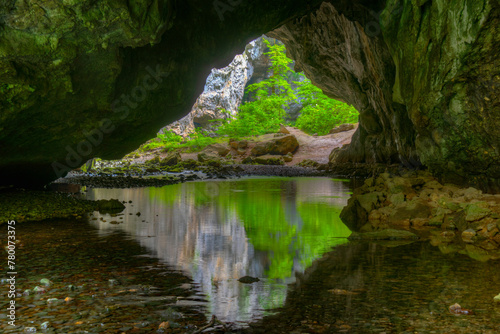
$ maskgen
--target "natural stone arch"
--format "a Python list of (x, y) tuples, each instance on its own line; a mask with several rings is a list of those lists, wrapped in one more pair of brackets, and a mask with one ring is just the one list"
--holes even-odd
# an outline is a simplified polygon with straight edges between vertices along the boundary
[(0, 105), (1, 111), (0, 154), (0, 184), (42, 184), (56, 177), (53, 165), (75, 167), (89, 158), (97, 156), (107, 159), (119, 158), (151, 137), (162, 126), (186, 114), (203, 88), (204, 81), (211, 68), (225, 64), (253, 38), (273, 30), (276, 37), (285, 42), (290, 53), (307, 75), (329, 95), (353, 104), (361, 113), (359, 129), (349, 147), (338, 154), (337, 161), (374, 162), (400, 162), (411, 166), (423, 163), (442, 175), (449, 175), (454, 181), (469, 180), (483, 186), (499, 184), (500, 172), (499, 66), (496, 53), (500, 44), (498, 31), (500, 5), (494, 0), (466, 0), (449, 2), (444, 0), (330, 1), (317, 8), (321, 1), (202, 1), (148, 0), (125, 2), (117, 0), (81, 1), (66, 6), (59, 1), (4, 1), (0, 6)]

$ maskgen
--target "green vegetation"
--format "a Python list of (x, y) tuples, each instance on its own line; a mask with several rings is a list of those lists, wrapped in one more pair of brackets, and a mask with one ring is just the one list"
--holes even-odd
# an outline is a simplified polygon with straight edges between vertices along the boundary
[[(209, 137), (205, 131), (198, 129), (185, 140), (180, 136), (170, 132), (161, 134), (141, 147), (143, 151), (151, 150), (160, 147), (169, 150), (186, 147), (188, 151), (196, 151), (216, 142), (222, 142), (224, 137), (241, 138), (275, 132), (279, 130), (280, 123), (285, 123), (284, 117), (286, 108), (292, 103), (300, 100), (303, 106), (301, 113), (294, 125), (305, 132), (311, 134), (325, 135), (335, 126), (345, 123), (357, 123), (358, 112), (351, 106), (328, 97), (308, 79), (302, 73), (296, 73), (290, 70), (292, 60), (286, 57), (285, 45), (279, 44), (272, 44), (266, 40), (265, 41), (270, 51), (266, 53), (270, 58), (273, 64), (270, 68), (272, 74), (268, 79), (248, 86), (246, 91), (254, 100), (244, 103), (240, 106), (236, 118), (219, 119), (214, 121), (216, 138)], [(293, 83), (297, 86), (294, 90), (291, 78), (297, 78)]]

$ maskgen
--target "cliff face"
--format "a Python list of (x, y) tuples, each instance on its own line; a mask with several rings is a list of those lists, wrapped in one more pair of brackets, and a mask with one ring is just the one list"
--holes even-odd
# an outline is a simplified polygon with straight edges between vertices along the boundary
[(498, 90), (500, 83), (500, 63), (495, 53), (500, 49), (499, 16), (499, 5), (497, 1), (437, 1), (395, 0), (386, 2), (385, 7), (368, 7), (361, 2), (345, 3), (323, 3), (319, 10), (285, 25), (269, 34), (284, 41), (290, 54), (308, 77), (328, 95), (354, 105), (360, 112), (360, 126), (350, 146), (333, 154), (334, 162), (400, 162), (408, 166), (426, 165), (446, 180), (472, 183), (484, 188), (497, 189), (500, 176), (500, 132), (499, 128), (500, 104)]
[(237, 54), (229, 65), (220, 69), (213, 69), (208, 77), (207, 77), (203, 93), (199, 96), (189, 114), (177, 121), (165, 127), (162, 131), (171, 131), (179, 135), (186, 136), (195, 131), (195, 127), (200, 127), (204, 129), (211, 129), (213, 124), (211, 120), (224, 119), (236, 114), (243, 98), (246, 85), (253, 75), (254, 71), (254, 63), (259, 63), (266, 48), (263, 38), (260, 37), (246, 45), (244, 54)]
[(218, 0), (210, 1), (141, 0), (137, 1), (103, 0), (63, 1), (30, 0), (1, 2), (0, 7), (0, 159), (0, 184), (42, 184), (80, 165), (90, 158), (98, 156), (107, 159), (120, 158), (153, 136), (162, 126), (183, 116), (188, 112), (203, 89), (204, 82), (211, 68), (224, 66), (251, 40), (297, 16), (302, 16), (321, 1), (257, 1), (251, 2)]
[[(392, 101), (392, 88), (395, 70), (389, 51), (381, 35), (368, 36), (362, 23), (350, 20), (329, 3), (323, 3), (319, 10), (285, 25), (269, 34), (283, 41), (287, 47), (287, 51), (296, 62), (296, 70), (303, 70), (306, 76), (328, 96), (353, 105), (360, 113), (360, 126), (354, 137), (347, 154), (343, 154), (338, 158), (338, 162), (352, 161), (357, 162), (382, 162), (413, 161), (417, 159), (414, 149), (414, 132), (404, 106)], [(359, 7), (366, 11), (365, 7)]]
[(57, 1), (53, 0), (3, 1), (0, 9), (0, 184), (42, 184), (97, 156), (107, 159), (119, 158), (153, 136), (164, 125), (181, 117), (190, 110), (201, 92), (211, 68), (225, 66), (251, 39), (273, 30), (272, 36), (282, 40), (300, 69), (329, 96), (351, 103), (360, 111), (360, 125), (351, 145), (333, 155), (336, 162), (400, 162), (409, 166), (427, 165), (434, 171), (455, 181), (467, 180), (485, 187), (497, 184), (500, 177), (500, 103), (499, 99), (500, 67), (496, 53), (500, 48), (499, 20), (500, 6), (496, 0), (445, 0), (329, 1), (319, 7), (320, 1), (205, 1), (145, 0), (133, 1), (109, 0)]

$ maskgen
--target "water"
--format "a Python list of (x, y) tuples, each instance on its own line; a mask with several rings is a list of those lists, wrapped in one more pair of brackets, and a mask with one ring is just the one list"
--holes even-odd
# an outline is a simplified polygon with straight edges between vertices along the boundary
[[(312, 262), (334, 246), (346, 242), (350, 232), (338, 217), (349, 196), (348, 183), (324, 178), (250, 178), (245, 180), (225, 181), (191, 182), (159, 188), (121, 189), (93, 189), (88, 194), (89, 199), (115, 198), (127, 202), (132, 201), (119, 218), (96, 214), (90, 222), (101, 231), (119, 230), (131, 235), (154, 256), (170, 266), (174, 267), (193, 279), (199, 295), (205, 297), (207, 314), (215, 314), (220, 320), (228, 322), (248, 322), (266, 315), (268, 310), (282, 306), (286, 297), (287, 285), (294, 282), (296, 272), (303, 272)], [(244, 276), (259, 277), (260, 283), (242, 284), (237, 280)], [(197, 301), (185, 300), (185, 304), (194, 305)], [(109, 224), (112, 220), (119, 224)]]
[[(114, 189), (91, 189), (86, 196), (93, 199), (116, 198), (126, 202), (126, 210), (116, 215), (95, 213), (82, 221), (53, 220), (40, 223), (19, 224), (16, 229), (17, 291), (17, 328), (6, 326), (5, 312), (0, 312), (0, 333), (24, 333), (28, 327), (49, 333), (153, 333), (162, 322), (169, 322), (169, 331), (180, 333), (192, 332), (207, 322), (205, 316), (216, 314), (219, 319), (245, 326), (249, 321), (255, 332), (276, 333), (304, 332), (401, 333), (500, 333), (500, 305), (493, 302), (493, 297), (500, 293), (500, 261), (479, 262), (459, 253), (442, 253), (426, 241), (405, 245), (346, 242), (350, 232), (337, 217), (350, 195), (350, 182), (325, 178), (249, 178), (229, 181), (190, 182), (158, 188)], [(473, 315), (453, 315), (447, 308), (456, 303), (473, 311)], [(6, 309), (8, 284), (1, 282), (0, 309)], [(260, 282), (243, 285), (236, 280), (246, 275), (260, 278)], [(53, 281), (42, 293), (33, 291), (43, 278)], [(6, 225), (1, 225), (0, 240), (6, 240)]]

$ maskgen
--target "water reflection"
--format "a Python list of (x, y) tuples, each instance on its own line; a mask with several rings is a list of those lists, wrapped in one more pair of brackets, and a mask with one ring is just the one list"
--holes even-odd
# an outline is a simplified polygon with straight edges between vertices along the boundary
[[(157, 188), (120, 189), (94, 189), (88, 192), (89, 199), (116, 198), (129, 203), (123, 214), (115, 217), (96, 214), (91, 221), (103, 232), (113, 229), (124, 230), (134, 237), (155, 256), (191, 276), (208, 301), (208, 313), (216, 314), (221, 320), (234, 322), (254, 320), (264, 315), (266, 309), (278, 307), (284, 303), (288, 284), (295, 281), (295, 272), (303, 272), (312, 262), (334, 246), (345, 242), (350, 232), (338, 217), (349, 196), (348, 183), (324, 178), (250, 178), (245, 180), (229, 181), (192, 182)], [(246, 275), (259, 277), (262, 281), (250, 285), (240, 284), (237, 279)]]
[[(361, 242), (345, 244), (326, 254), (305, 271), (289, 289), (285, 305), (279, 314), (252, 325), (256, 329), (253, 333), (423, 333), (500, 333), (500, 305), (493, 302), (493, 297), (500, 292), (500, 261), (480, 262), (461, 254), (442, 254), (439, 249), (426, 242), (419, 242), (395, 247), (390, 243), (381, 244)], [(469, 315), (457, 315), (448, 309), (456, 303), (474, 313)]]

